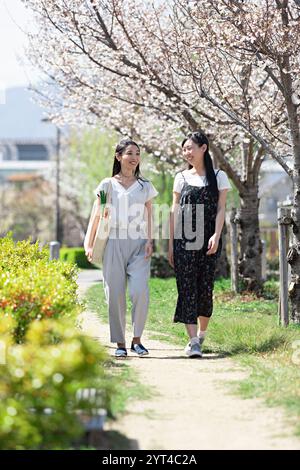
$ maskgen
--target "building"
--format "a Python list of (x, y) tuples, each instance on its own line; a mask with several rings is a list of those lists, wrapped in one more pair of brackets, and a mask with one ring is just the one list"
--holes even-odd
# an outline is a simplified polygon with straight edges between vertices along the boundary
[(43, 174), (51, 169), (56, 151), (56, 130), (55, 126), (49, 123), (42, 122), (44, 115), (43, 111), (32, 99), (32, 94), (25, 88), (17, 87), (6, 90), (5, 99), (4, 104), (0, 104), (0, 185), (8, 181), (12, 175), (21, 174)]
[(259, 182), (259, 189), (260, 207), (259, 211), (260, 225), (262, 227), (277, 227), (277, 204), (292, 198), (292, 180), (278, 163), (272, 159), (266, 159), (262, 164)]

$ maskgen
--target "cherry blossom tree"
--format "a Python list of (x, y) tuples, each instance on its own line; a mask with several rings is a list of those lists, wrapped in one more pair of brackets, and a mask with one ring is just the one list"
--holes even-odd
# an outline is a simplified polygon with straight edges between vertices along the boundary
[[(276, 159), (292, 177), (292, 171), (287, 162), (287, 156), (292, 155), (286, 101), (278, 84), (278, 73), (274, 72), (273, 55), (269, 57), (264, 48), (257, 49), (256, 41), (271, 41), (275, 31), (274, 45), (278, 45), (281, 37), (282, 4), (287, 2), (294, 29), (298, 24), (296, 2), (258, 1), (252, 0), (226, 2), (222, 0), (194, 2), (179, 0), (152, 3), (136, 0), (81, 1), (77, 0), (27, 0), (26, 4), (36, 13), (37, 20), (41, 26), (39, 32), (30, 36), (29, 58), (50, 78), (46, 90), (39, 90), (39, 94), (50, 101), (54, 118), (77, 124), (100, 125), (138, 137), (147, 150), (170, 165), (178, 164), (179, 141), (186, 130), (201, 128), (209, 135), (215, 157), (237, 187), (241, 198), (240, 224), (241, 228), (241, 254), (240, 271), (248, 286), (255, 289), (261, 285), (260, 246), (258, 216), (258, 177), (261, 163), (266, 153)], [(295, 56), (297, 41), (289, 34), (285, 43), (291, 42), (291, 56)], [(59, 86), (60, 96), (51, 92), (52, 82)], [(293, 101), (297, 99), (295, 74), (292, 90)], [(284, 67), (283, 74), (289, 75)]]
[(294, 238), (293, 244), (288, 254), (288, 259), (292, 269), (292, 277), (289, 291), (292, 303), (292, 320), (300, 323), (300, 157), (300, 125), (299, 116), (300, 94), (300, 3), (293, 0), (247, 0), (243, 1), (209, 0), (202, 2), (188, 2), (176, 0), (177, 7), (181, 14), (181, 21), (176, 24), (177, 35), (185, 32), (179, 27), (187, 23), (192, 30), (197, 28), (202, 34), (201, 44), (194, 35), (188, 35), (190, 48), (186, 49), (186, 38), (179, 45), (181, 54), (176, 55), (187, 74), (193, 77), (195, 86), (199, 96), (210, 103), (233, 123), (247, 132), (249, 138), (258, 144), (263, 153), (271, 156), (278, 161), (293, 181), (293, 197), (292, 222)]

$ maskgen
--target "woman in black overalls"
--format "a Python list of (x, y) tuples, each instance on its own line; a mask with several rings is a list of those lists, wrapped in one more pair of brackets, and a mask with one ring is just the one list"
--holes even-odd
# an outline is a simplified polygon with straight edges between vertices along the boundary
[[(173, 206), (171, 216), (171, 232), (169, 250), (170, 265), (174, 266), (178, 293), (178, 299), (174, 318), (174, 322), (183, 322), (186, 326), (190, 339), (185, 351), (189, 357), (202, 357), (201, 346), (204, 340), (208, 323), (213, 311), (213, 291), (216, 263), (221, 251), (221, 233), (224, 222), (225, 212), (226, 193), (230, 185), (225, 189), (219, 191), (217, 180), (219, 172), (213, 169), (212, 161), (208, 151), (209, 144), (206, 136), (198, 131), (186, 136), (182, 144), (183, 154), (189, 164), (189, 170), (180, 173), (175, 177)], [(193, 184), (193, 180), (203, 182), (203, 184), (197, 185)], [(222, 178), (228, 179), (223, 171)], [(199, 322), (199, 329), (197, 335), (197, 322)], [(180, 191), (176, 186), (180, 182)]]

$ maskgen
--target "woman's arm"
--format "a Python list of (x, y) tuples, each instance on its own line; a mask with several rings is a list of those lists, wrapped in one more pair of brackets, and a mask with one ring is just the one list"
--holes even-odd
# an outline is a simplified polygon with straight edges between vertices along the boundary
[(228, 189), (224, 189), (219, 191), (219, 195), (217, 211), (215, 227), (215, 233), (210, 239), (208, 243), (208, 248), (207, 255), (213, 254), (217, 251), (221, 234), (225, 219), (226, 204), (226, 200), (227, 194)]
[(180, 193), (174, 192), (173, 193), (173, 200), (170, 215), (170, 220), (169, 229), (170, 233), (169, 240), (169, 257), (168, 255), (170, 265), (174, 268), (173, 250), (174, 230), (175, 222), (175, 214), (179, 203), (180, 197)]

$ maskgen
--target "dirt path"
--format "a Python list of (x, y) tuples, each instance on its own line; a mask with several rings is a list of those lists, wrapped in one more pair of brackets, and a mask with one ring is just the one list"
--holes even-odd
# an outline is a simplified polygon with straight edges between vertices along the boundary
[[(146, 450), (229, 449), (296, 449), (300, 449), (300, 440), (292, 435), (292, 430), (280, 408), (267, 408), (257, 399), (243, 399), (230, 393), (226, 381), (238, 381), (246, 375), (231, 359), (219, 357), (209, 353), (201, 359), (192, 360), (185, 357), (181, 348), (144, 337), (145, 343), (150, 351), (150, 357), (138, 358), (129, 352), (128, 363), (137, 372), (140, 382), (146, 385), (153, 393), (150, 399), (128, 403), (126, 416), (106, 428), (127, 436), (133, 444), (133, 448)], [(86, 311), (83, 317), (83, 326), (86, 333), (96, 337), (107, 346), (110, 354), (115, 352), (108, 340), (109, 336), (108, 326), (101, 323), (96, 315)], [(79, 286), (81, 294), (94, 282), (99, 282), (99, 271), (86, 271), (79, 275)]]

